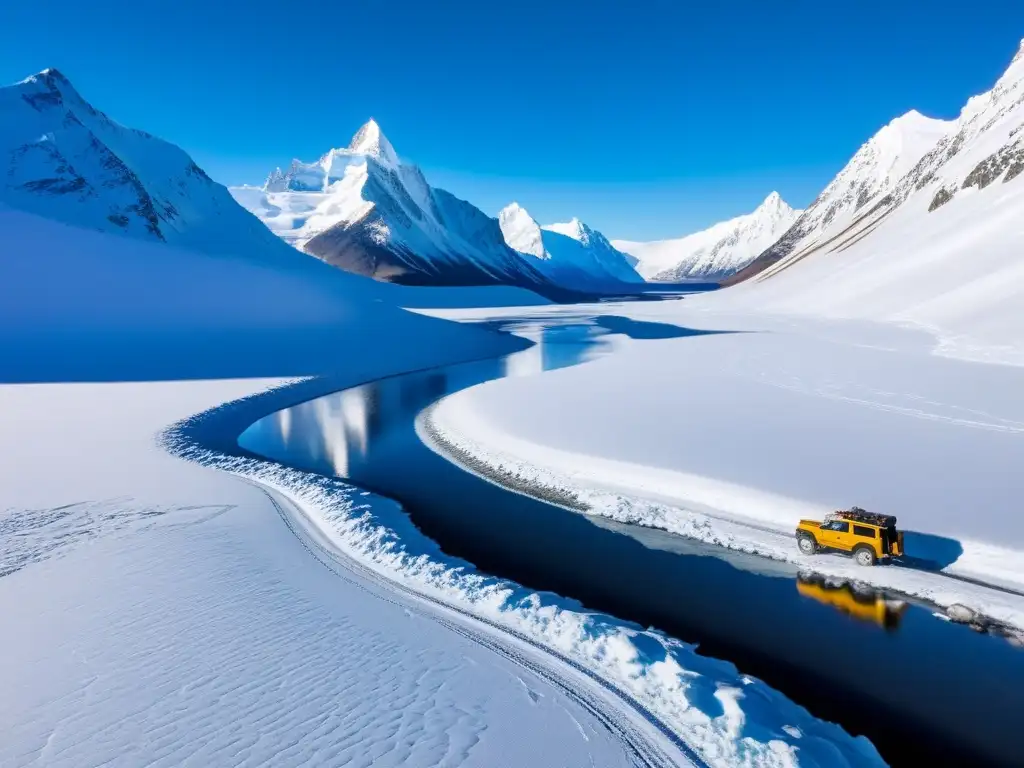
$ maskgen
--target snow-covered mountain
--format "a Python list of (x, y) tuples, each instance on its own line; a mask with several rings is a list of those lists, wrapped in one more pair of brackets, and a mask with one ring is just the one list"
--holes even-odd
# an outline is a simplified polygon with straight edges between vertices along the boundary
[(636, 283), (644, 281), (634, 268), (636, 260), (614, 248), (602, 234), (575, 218), (569, 222), (540, 226), (519, 203), (513, 202), (499, 213), (498, 218), (502, 234), (507, 245), (528, 260), (533, 262), (538, 270), (556, 284), (574, 289), (613, 290), (624, 283)]
[[(1024, 40), (1020, 50), (992, 90), (969, 100), (956, 120), (943, 125), (931, 120), (927, 131), (917, 131), (912, 153), (888, 167), (904, 173), (897, 179), (889, 172), (874, 194), (841, 208), (846, 224), (822, 224), (817, 235), (804, 235), (817, 220), (809, 214), (826, 214), (831, 193), (838, 188), (856, 189), (858, 185), (834, 182), (777, 245), (766, 251), (748, 271), (757, 277), (725, 292), (763, 308), (895, 321), (923, 326), (940, 335), (942, 351), (966, 357), (1024, 364), (1024, 80)], [(875, 169), (863, 168), (862, 179), (878, 178)], [(925, 125), (922, 119), (913, 118), (913, 125)]]
[(649, 242), (613, 241), (613, 246), (639, 259), (638, 271), (649, 280), (671, 282), (694, 280), (720, 281), (744, 268), (789, 229), (802, 212), (791, 208), (776, 192), (772, 192), (756, 210), (751, 213), (718, 223), (707, 229), (681, 238)]
[(59, 71), (50, 68), (15, 85), (0, 87), (0, 203), (74, 225), (168, 243), (210, 253), (245, 254), (271, 254), (291, 258), (257, 220), (237, 205), (226, 188), (212, 181), (182, 149), (146, 133), (121, 126), (87, 103)]
[(876, 203), (894, 190), (899, 181), (950, 131), (950, 123), (926, 117), (915, 111), (911, 111), (886, 125), (858, 150), (853, 157), (818, 197), (774, 243), (769, 243), (750, 266), (739, 273), (735, 279), (742, 280), (790, 257), (800, 258), (837, 239), (841, 240), (844, 232), (854, 230)]
[(506, 245), (497, 221), (473, 206), (443, 190), (431, 187), (418, 167), (402, 162), (374, 119), (359, 129), (347, 147), (330, 150), (313, 164), (295, 160), (287, 170), (276, 169), (261, 188), (240, 187), (230, 190), (237, 201), (264, 221), (271, 231), (296, 247), (342, 269), (381, 280), (414, 284), (507, 284), (534, 287), (549, 284), (543, 274)]

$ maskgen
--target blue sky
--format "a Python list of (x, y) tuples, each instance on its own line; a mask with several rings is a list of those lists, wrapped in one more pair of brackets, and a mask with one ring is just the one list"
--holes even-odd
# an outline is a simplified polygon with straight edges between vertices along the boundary
[(44, 6), (24, 1), (0, 6), (0, 82), (12, 82), (50, 65), (61, 69), (87, 99), (122, 123), (150, 131), (184, 147), (213, 177), (225, 183), (259, 183), (270, 169), (295, 157), (312, 160), (331, 146), (344, 145), (366, 118), (375, 117), (402, 156), (421, 165), (431, 181), (493, 213), (514, 198), (544, 222), (579, 217), (613, 237), (643, 239), (681, 235), (753, 208), (775, 188), (794, 206), (806, 206), (862, 142), (890, 119), (913, 108), (936, 117), (953, 118), (968, 96), (988, 89), (1010, 61), (1024, 33), (1024, 1), (986, 0), (954, 4), (893, 0), (686, 3), (639, 0), (479, 2), (269, 2), (118, 0), (50, 0)]

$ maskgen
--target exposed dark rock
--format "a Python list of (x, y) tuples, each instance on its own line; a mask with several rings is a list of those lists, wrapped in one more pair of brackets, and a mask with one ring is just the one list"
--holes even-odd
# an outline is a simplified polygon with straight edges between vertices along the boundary
[(8, 174), (13, 177), (16, 165), (23, 162), (25, 158), (34, 155), (43, 157), (52, 166), (52, 172), (56, 175), (24, 182), (19, 186), (23, 189), (39, 193), (54, 194), (63, 194), (82, 193), (82, 197), (88, 197), (93, 191), (86, 179), (79, 174), (52, 141), (42, 141), (20, 146), (11, 156), (11, 164)]
[(953, 198), (953, 193), (944, 188), (940, 188), (933, 198), (928, 210), (931, 212), (942, 206)]
[(69, 179), (63, 178), (48, 178), (32, 180), (21, 185), (23, 189), (50, 194), (68, 194), (78, 192), (84, 190), (88, 185), (85, 179), (78, 177), (74, 177)]
[(822, 223), (822, 227), (828, 227), (830, 224), (838, 214), (840, 209), (840, 204), (838, 201), (830, 206), (823, 218)]
[(62, 96), (56, 89), (29, 94), (25, 94), (21, 97), (35, 109), (39, 111), (55, 106), (59, 106), (62, 102)]
[(186, 169), (186, 174), (192, 176), (198, 177), (208, 182), (212, 182), (212, 181), (205, 171), (198, 166), (194, 161), (191, 161)]
[(1011, 163), (1008, 167), (1006, 174), (1003, 178), (1003, 183), (1007, 183), (1021, 174), (1024, 173), (1024, 155), (1019, 154)]
[(892, 205), (894, 201), (894, 196), (890, 193), (881, 198), (871, 209), (866, 215), (869, 216), (877, 212), (881, 209), (886, 208)]
[(127, 228), (130, 221), (128, 217), (122, 214), (109, 214), (106, 219), (116, 226), (123, 228)]
[(855, 211), (859, 210), (867, 204), (873, 197), (871, 190), (866, 185), (861, 187), (860, 191), (859, 191), (855, 207)]
[[(1014, 166), (1024, 163), (1024, 141), (1019, 141), (1014, 144), (1003, 148), (986, 158), (976, 166), (966, 178), (963, 184), (963, 188), (976, 187), (980, 189), (984, 189)], [(1021, 170), (1017, 170), (1014, 175), (1019, 174)]]

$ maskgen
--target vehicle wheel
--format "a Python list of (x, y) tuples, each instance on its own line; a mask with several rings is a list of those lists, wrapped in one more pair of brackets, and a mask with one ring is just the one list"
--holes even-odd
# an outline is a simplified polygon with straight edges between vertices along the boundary
[(802, 534), (797, 537), (798, 547), (801, 553), (807, 555), (815, 554), (818, 550), (818, 546), (813, 536), (806, 534)]
[(876, 556), (873, 550), (868, 547), (859, 547), (854, 550), (854, 559), (859, 565), (866, 566), (873, 566), (876, 562)]

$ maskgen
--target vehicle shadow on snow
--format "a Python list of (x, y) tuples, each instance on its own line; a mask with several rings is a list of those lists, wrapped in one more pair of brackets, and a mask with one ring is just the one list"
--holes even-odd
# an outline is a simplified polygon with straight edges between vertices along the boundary
[(933, 534), (916, 531), (904, 531), (904, 544), (905, 554), (903, 561), (907, 564), (923, 570), (940, 570), (956, 562), (963, 553), (963, 546), (958, 540)]

